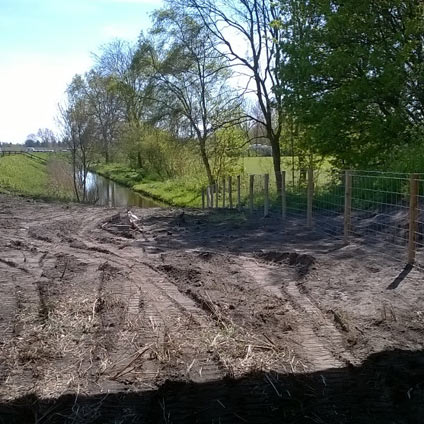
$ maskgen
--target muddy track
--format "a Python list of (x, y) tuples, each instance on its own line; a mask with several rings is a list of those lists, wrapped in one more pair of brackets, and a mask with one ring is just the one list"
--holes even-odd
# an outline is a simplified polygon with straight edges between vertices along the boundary
[[(135, 211), (141, 218), (138, 229), (119, 231), (106, 225), (112, 218), (119, 223), (125, 211), (86, 207), (36, 204), (19, 200), (13, 209), (0, 197), (0, 249), (0, 293), (2, 300), (0, 315), (0, 398), (4, 401), (32, 393), (41, 399), (57, 398), (64, 394), (83, 396), (104, 396), (115, 393), (144, 393), (138, 403), (113, 400), (126, 409), (129, 421), (142, 418), (142, 422), (223, 422), (281, 422), (282, 417), (288, 422), (369, 422), (362, 419), (353, 420), (361, 393), (360, 384), (367, 384), (367, 399), (374, 400), (360, 413), (390, 416), (393, 412), (393, 397), (399, 384), (391, 386), (390, 377), (381, 377), (390, 366), (380, 366), (377, 374), (362, 365), (368, 354), (405, 345), (412, 350), (424, 348), (417, 337), (424, 329), (424, 320), (418, 305), (424, 299), (419, 276), (396, 299), (396, 293), (365, 288), (385, 305), (377, 318), (367, 298), (362, 299), (357, 292), (343, 293), (343, 281), (336, 279), (345, 272), (337, 248), (332, 250), (327, 241), (315, 252), (310, 249), (316, 241), (304, 235), (304, 245), (293, 248), (297, 235), (283, 247), (279, 228), (255, 231), (255, 223), (239, 224), (212, 222), (200, 214), (184, 215), (176, 211)], [(420, 379), (416, 377), (405, 384), (409, 399), (419, 399)], [(376, 265), (361, 258), (372, 277), (362, 271), (361, 278), (375, 286)], [(83, 409), (76, 411), (75, 400), (63, 414), (72, 422), (81, 421)], [(115, 412), (104, 403), (105, 422), (115, 422)], [(103, 402), (101, 397), (88, 411), (94, 414)], [(347, 302), (353, 297), (361, 308), (359, 313)], [(348, 289), (354, 291), (361, 282), (356, 279)], [(388, 381), (389, 390), (381, 390), (381, 381)], [(381, 284), (385, 289), (389, 284), (383, 274)], [(411, 332), (402, 331), (407, 322)], [(350, 271), (359, 265), (352, 261)]]

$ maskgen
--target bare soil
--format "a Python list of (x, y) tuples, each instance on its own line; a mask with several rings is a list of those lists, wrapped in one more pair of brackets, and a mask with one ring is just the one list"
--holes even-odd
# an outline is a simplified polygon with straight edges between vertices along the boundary
[(0, 194), (0, 423), (397, 423), (421, 423), (424, 416), (424, 273), (383, 257), (360, 245), (346, 245), (305, 229), (301, 221), (284, 227), (278, 218), (247, 217), (233, 213), (192, 211), (169, 209), (131, 209), (140, 219), (135, 228), (129, 221), (126, 210), (43, 203)]

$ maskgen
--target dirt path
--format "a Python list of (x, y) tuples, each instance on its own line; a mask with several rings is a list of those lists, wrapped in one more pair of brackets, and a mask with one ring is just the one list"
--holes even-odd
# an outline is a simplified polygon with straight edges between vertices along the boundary
[(133, 210), (141, 218), (138, 231), (129, 227), (124, 210), (43, 204), (0, 195), (0, 295), (3, 303), (0, 312), (0, 422), (115, 422), (118, 415), (123, 422), (229, 422), (379, 422), (398, 415), (398, 422), (413, 422), (423, 398), (424, 376), (418, 365), (422, 362), (424, 320), (422, 274), (411, 271), (395, 291), (387, 289), (399, 273), (398, 267), (354, 246), (343, 247), (299, 228), (284, 232), (278, 220), (250, 220), (231, 215), (187, 213), (174, 210)]

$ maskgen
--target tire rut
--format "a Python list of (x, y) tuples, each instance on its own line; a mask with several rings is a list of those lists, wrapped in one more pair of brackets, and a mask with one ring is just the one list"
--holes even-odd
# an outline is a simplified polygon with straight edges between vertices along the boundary
[[(297, 286), (295, 281), (291, 279), (284, 281), (278, 266), (259, 263), (254, 259), (246, 257), (240, 257), (244, 268), (257, 283), (266, 290), (281, 298), (289, 299), (293, 312), (298, 315), (299, 325), (297, 330), (300, 342), (305, 358), (310, 364), (313, 371), (319, 371), (334, 368), (341, 368), (347, 364), (354, 364), (355, 360), (351, 354), (343, 347), (343, 337), (337, 329), (309, 299), (306, 295), (301, 294)], [(316, 327), (319, 326), (319, 334)]]

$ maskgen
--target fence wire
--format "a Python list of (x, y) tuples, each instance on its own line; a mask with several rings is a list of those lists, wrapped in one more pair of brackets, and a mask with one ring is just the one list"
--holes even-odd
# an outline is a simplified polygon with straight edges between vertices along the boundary
[[(413, 256), (418, 267), (424, 268), (424, 174), (408, 174), (372, 171), (359, 171), (325, 170), (296, 170), (286, 174), (284, 193), (278, 191), (273, 176), (269, 179), (268, 197), (269, 213), (282, 215), (286, 221), (309, 227), (335, 238), (363, 244), (397, 261), (406, 262)], [(230, 208), (230, 202), (233, 208), (256, 214), (266, 213), (264, 206), (266, 202), (266, 175), (240, 175), (238, 180), (237, 176), (218, 181), (214, 187), (209, 187), (207, 192), (213, 192), (213, 208), (219, 207)]]

